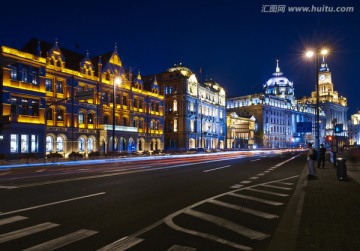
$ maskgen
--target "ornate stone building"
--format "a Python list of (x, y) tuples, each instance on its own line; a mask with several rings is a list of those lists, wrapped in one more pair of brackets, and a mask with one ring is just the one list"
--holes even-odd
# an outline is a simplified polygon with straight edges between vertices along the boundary
[[(263, 85), (263, 92), (239, 97), (229, 98), (227, 101), (227, 112), (235, 112), (240, 116), (252, 116), (256, 119), (255, 142), (255, 147), (279, 148), (283, 148), (304, 146), (308, 142), (314, 142), (315, 138), (315, 107), (311, 104), (302, 104), (297, 101), (294, 94), (294, 86), (293, 82), (289, 81), (280, 70), (278, 62), (277, 61), (276, 70), (272, 77)], [(323, 139), (324, 135), (323, 124), (325, 123), (320, 123), (321, 138)], [(320, 111), (320, 120), (325, 121), (324, 111)]]
[(248, 149), (246, 148), (253, 149), (255, 142), (254, 140), (255, 124), (256, 119), (252, 116), (248, 117), (240, 117), (234, 112), (228, 112), (226, 118), (227, 116), (227, 148), (230, 149)]
[[(338, 141), (344, 144), (346, 140), (348, 130), (347, 125), (347, 110), (348, 112), (347, 99), (344, 97), (339, 95), (337, 91), (335, 91), (331, 72), (328, 67), (325, 57), (323, 56), (318, 75), (319, 80), (319, 105), (326, 115), (325, 128), (325, 135), (334, 135), (334, 124), (343, 124), (343, 132), (337, 135)], [(311, 97), (303, 97), (300, 101), (300, 103), (305, 104), (316, 104), (316, 85), (315, 90), (311, 93)]]
[(164, 72), (153, 76), (148, 76), (143, 78), (145, 82), (152, 82), (156, 80), (161, 89), (161, 93), (165, 95), (165, 133), (165, 150), (185, 150), (190, 148), (201, 147), (208, 149), (221, 149), (225, 148), (226, 132), (225, 91), (219, 84), (211, 80), (210, 81), (198, 82), (195, 74), (189, 69), (180, 64), (170, 68)]
[(360, 144), (360, 111), (359, 111), (355, 114), (351, 115), (351, 119), (352, 120), (348, 121), (348, 141), (350, 145), (355, 145), (359, 146)]
[(90, 58), (89, 53), (83, 55), (60, 47), (58, 43), (50, 44), (32, 39), (20, 50), (2, 46), (0, 57), (1, 61), (0, 82), (1, 93), (0, 108), (0, 152), (5, 154), (10, 158), (17, 158), (23, 154), (32, 153), (42, 158), (46, 153), (57, 152), (66, 156), (73, 151), (87, 154), (93, 151), (105, 152), (112, 151), (151, 151), (157, 149), (163, 149), (163, 106), (164, 96), (160, 94), (159, 86), (155, 83), (149, 86), (145, 86), (139, 73), (136, 77), (130, 71), (126, 71), (118, 54), (116, 46), (113, 52), (100, 56)]

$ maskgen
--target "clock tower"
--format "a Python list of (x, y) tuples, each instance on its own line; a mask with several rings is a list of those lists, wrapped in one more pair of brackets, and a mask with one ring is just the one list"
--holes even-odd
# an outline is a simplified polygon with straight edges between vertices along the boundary
[(319, 94), (320, 100), (326, 99), (326, 96), (333, 96), (334, 89), (331, 77), (331, 73), (329, 69), (324, 56), (323, 56), (322, 60), (318, 74), (319, 82)]

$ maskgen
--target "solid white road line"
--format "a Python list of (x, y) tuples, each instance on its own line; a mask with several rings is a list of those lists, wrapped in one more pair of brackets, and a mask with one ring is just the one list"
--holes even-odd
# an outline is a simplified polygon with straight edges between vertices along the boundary
[(8, 212), (0, 213), (0, 216), (7, 215), (20, 212), (27, 211), (31, 210), (48, 206), (57, 205), (55, 204), (60, 204), (72, 201), (83, 199), (87, 198), (101, 195), (105, 194), (105, 192), (101, 192), (101, 193), (92, 194), (84, 196), (59, 201), (45, 204), (40, 205), (27, 208), (20, 209)]
[(235, 193), (229, 193), (228, 195), (241, 198), (244, 199), (250, 200), (263, 203), (265, 204), (277, 206), (283, 205), (284, 203), (274, 201), (263, 199), (256, 197), (246, 195)]
[(209, 172), (217, 170), (226, 168), (232, 166), (230, 165), (226, 165), (228, 166), (224, 166), (216, 168), (205, 170), (202, 172)]
[(277, 182), (277, 183), (286, 185), (290, 186), (294, 185), (294, 183), (284, 182)]
[(216, 225), (234, 232), (244, 236), (252, 240), (261, 240), (266, 238), (270, 236), (269, 235), (253, 230), (223, 218), (209, 214), (204, 213), (191, 209), (189, 209), (184, 211), (184, 213), (203, 220), (206, 221), (210, 222)]
[(3, 225), (19, 221), (23, 220), (28, 219), (28, 217), (18, 216), (14, 216), (12, 217), (11, 217), (3, 219), (0, 220), (0, 226)]
[(39, 232), (55, 227), (59, 226), (59, 224), (55, 224), (50, 222), (46, 222), (46, 223), (39, 224), (34, 226), (18, 230), (10, 232), (0, 235), (0, 243), (2, 243), (13, 240), (29, 235)]
[(106, 246), (102, 248), (97, 250), (98, 251), (122, 251), (130, 248), (136, 245), (144, 240), (144, 239), (137, 238), (132, 236), (127, 236), (123, 238)]
[(88, 237), (97, 233), (96, 231), (95, 231), (83, 229), (78, 231), (77, 231), (60, 237), (43, 243), (29, 248), (22, 251), (49, 251), (54, 250), (72, 243)]
[(41, 169), (34, 172), (38, 173), (43, 172), (47, 169)]
[(260, 185), (262, 186), (272, 188), (286, 190), (292, 190), (292, 188), (286, 187), (274, 186), (276, 185), (263, 184), (265, 185)]
[(173, 246), (166, 250), (169, 251), (194, 251), (198, 250), (196, 248), (181, 246), (177, 245), (173, 245)]
[(19, 187), (13, 186), (0, 186), (0, 189), (15, 189)]
[(209, 202), (216, 205), (232, 209), (249, 214), (257, 216), (263, 218), (268, 219), (272, 219), (279, 218), (279, 216), (272, 214), (244, 207), (228, 203), (213, 199), (208, 201)]
[(252, 188), (248, 188), (247, 190), (256, 192), (268, 194), (282, 197), (286, 197), (290, 195), (287, 194), (277, 193), (263, 190)]

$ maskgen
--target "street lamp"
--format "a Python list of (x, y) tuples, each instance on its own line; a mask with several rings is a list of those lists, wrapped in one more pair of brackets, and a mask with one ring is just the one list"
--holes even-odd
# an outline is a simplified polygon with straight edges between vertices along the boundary
[(114, 78), (113, 85), (113, 121), (112, 138), (112, 151), (115, 151), (115, 121), (116, 117), (115, 113), (116, 109), (116, 86), (121, 85), (122, 81), (122, 79), (118, 76)]
[(319, 57), (320, 55), (324, 56), (324, 55), (328, 54), (328, 50), (326, 49), (315, 50), (317, 51), (310, 50), (306, 52), (306, 57), (311, 58), (314, 56), (315, 56), (316, 68), (316, 101), (315, 120), (316, 118), (315, 125), (316, 147), (316, 148), (319, 152), (320, 146), (320, 129), (319, 122), (320, 118), (319, 109)]

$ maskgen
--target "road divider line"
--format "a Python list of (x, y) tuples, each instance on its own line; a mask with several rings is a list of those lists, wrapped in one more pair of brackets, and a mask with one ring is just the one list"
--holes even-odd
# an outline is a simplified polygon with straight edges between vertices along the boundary
[(250, 200), (266, 204), (275, 206), (279, 206), (285, 204), (283, 203), (270, 200), (263, 199), (256, 197), (246, 195), (235, 193), (229, 193), (228, 195), (244, 199), (249, 200)]
[(98, 251), (110, 251), (125, 250), (130, 248), (136, 245), (144, 240), (144, 239), (137, 238), (132, 236), (127, 236), (123, 238), (108, 245), (102, 248), (97, 250)]
[(196, 248), (188, 247), (177, 245), (173, 245), (173, 246), (166, 250), (167, 251), (194, 251), (198, 250)]
[(209, 172), (217, 170), (226, 168), (232, 166), (230, 165), (226, 165), (228, 166), (224, 166), (216, 168), (205, 170), (202, 172)]
[(13, 186), (0, 186), (0, 189), (15, 189), (19, 187)]
[(64, 203), (78, 200), (92, 197), (107, 194), (104, 192), (99, 192), (101, 193), (92, 194), (84, 196), (69, 199), (53, 202), (44, 204), (31, 207), (20, 209), (12, 211), (1, 213), (0, 216), (12, 214), (16, 213), (21, 212), (27, 211), (44, 207), (60, 204)]
[(223, 218), (209, 214), (193, 210), (194, 209), (188, 209), (184, 211), (184, 213), (203, 220), (211, 223), (236, 233), (246, 237), (252, 240), (262, 240), (268, 237), (269, 237), (269, 235), (258, 231), (253, 230)]
[(224, 207), (232, 209), (245, 213), (257, 216), (263, 218), (268, 219), (272, 219), (279, 218), (279, 216), (272, 214), (256, 210), (245, 207), (240, 206), (224, 202), (217, 200), (213, 199), (208, 201), (211, 203), (222, 207)]
[(292, 190), (292, 188), (286, 187), (275, 186), (275, 185), (274, 185), (265, 184), (261, 186), (272, 188), (284, 190)]
[(38, 173), (43, 172), (47, 169), (41, 169), (34, 172)]
[(11, 171), (7, 171), (9, 172), (0, 173), (0, 176), (3, 176), (11, 173)]
[(88, 237), (97, 233), (96, 231), (95, 231), (83, 229), (77, 231), (57, 238), (40, 244), (29, 248), (22, 251), (43, 251), (54, 250), (62, 247), (72, 243)]
[(267, 191), (259, 189), (251, 188), (247, 188), (247, 190), (256, 192), (268, 194), (282, 197), (286, 197), (290, 196), (288, 194), (278, 193)]
[(28, 217), (20, 216), (14, 216), (12, 217), (11, 217), (3, 219), (0, 220), (0, 226), (3, 225), (19, 221), (23, 220), (28, 219)]
[(0, 235), (0, 244), (5, 242), (13, 240), (29, 235), (36, 233), (55, 227), (59, 226), (59, 224), (51, 223), (52, 222), (47, 222), (45, 223), (44, 223), (36, 225), (18, 230), (10, 232), (3, 234)]

